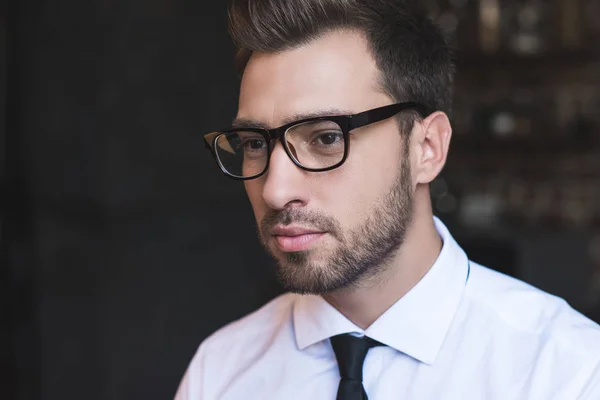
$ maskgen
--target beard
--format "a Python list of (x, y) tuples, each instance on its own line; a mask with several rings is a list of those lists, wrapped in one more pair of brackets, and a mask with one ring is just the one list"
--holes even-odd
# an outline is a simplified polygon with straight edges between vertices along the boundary
[[(270, 211), (262, 220), (259, 227), (259, 236), (264, 247), (276, 261), (276, 275), (285, 290), (293, 293), (322, 295), (342, 289), (358, 285), (362, 282), (380, 276), (405, 241), (406, 232), (412, 220), (413, 202), (409, 158), (406, 153), (401, 162), (401, 167), (391, 189), (378, 200), (365, 220), (359, 226), (344, 234), (340, 224), (336, 219), (322, 213), (294, 208)], [(278, 258), (269, 245), (269, 233), (276, 224), (287, 225), (296, 223), (311, 227), (327, 233), (337, 240), (339, 244), (324, 262), (310, 262), (312, 250), (284, 253), (283, 259)]]

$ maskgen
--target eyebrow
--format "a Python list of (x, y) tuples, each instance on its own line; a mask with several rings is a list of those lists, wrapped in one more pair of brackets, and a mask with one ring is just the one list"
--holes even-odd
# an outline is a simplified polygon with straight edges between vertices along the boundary
[[(289, 116), (283, 119), (281, 126), (283, 126), (298, 121), (314, 118), (355, 114), (348, 110), (332, 108), (305, 113), (300, 113)], [(235, 118), (232, 123), (232, 128), (248, 128), (271, 129), (268, 125), (258, 120), (250, 118)]]

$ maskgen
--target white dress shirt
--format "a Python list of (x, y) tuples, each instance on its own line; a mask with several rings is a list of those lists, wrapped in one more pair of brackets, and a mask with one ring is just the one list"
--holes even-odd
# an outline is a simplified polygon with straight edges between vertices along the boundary
[(386, 345), (370, 349), (364, 363), (364, 386), (370, 400), (400, 399), (405, 400), (600, 400), (600, 327), (574, 310), (563, 300), (543, 292), (525, 283), (471, 262), (441, 222), (436, 218), (436, 226), (444, 244), (438, 259), (423, 279), (365, 330), (360, 329), (319, 296), (288, 294), (280, 296), (253, 313), (219, 330), (201, 344), (179, 387), (175, 400), (243, 400), (257, 399), (308, 400), (335, 400), (340, 378), (335, 356), (328, 337), (344, 333), (366, 335)]

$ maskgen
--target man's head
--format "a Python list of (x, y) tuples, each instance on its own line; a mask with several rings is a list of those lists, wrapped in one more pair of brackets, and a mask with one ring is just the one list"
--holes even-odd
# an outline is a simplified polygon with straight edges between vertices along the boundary
[(450, 132), (449, 124), (444, 112), (449, 113), (453, 70), (451, 55), (440, 33), (414, 1), (383, 0), (236, 0), (230, 11), (230, 30), (235, 43), (239, 46), (238, 61), (243, 72), (237, 119), (273, 129), (300, 116), (328, 113), (334, 115), (353, 114), (399, 102), (417, 102), (439, 111), (427, 116), (409, 110), (387, 119), (354, 130), (350, 133), (347, 159), (340, 167), (324, 172), (306, 171), (296, 166), (280, 142), (275, 141), (271, 151), (269, 168), (263, 176), (245, 182), (263, 243), (278, 262), (278, 274), (286, 289), (296, 292), (322, 294), (359, 284), (380, 275), (393, 261), (417, 215), (427, 213), (428, 192), (426, 186), (439, 173), (445, 161)]

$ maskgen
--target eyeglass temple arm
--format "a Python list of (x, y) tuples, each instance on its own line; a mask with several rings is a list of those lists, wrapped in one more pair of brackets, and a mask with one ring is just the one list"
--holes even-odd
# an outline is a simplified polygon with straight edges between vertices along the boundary
[(215, 137), (220, 133), (218, 132), (214, 132), (204, 135), (204, 139), (205, 145), (207, 149), (212, 150), (212, 149), (214, 142)]
[(404, 103), (394, 104), (363, 112), (352, 116), (350, 124), (350, 129), (355, 129), (366, 125), (384, 120), (393, 116), (402, 111), (409, 109), (413, 109), (420, 113), (424, 117), (431, 113), (429, 107), (413, 102), (408, 102)]

